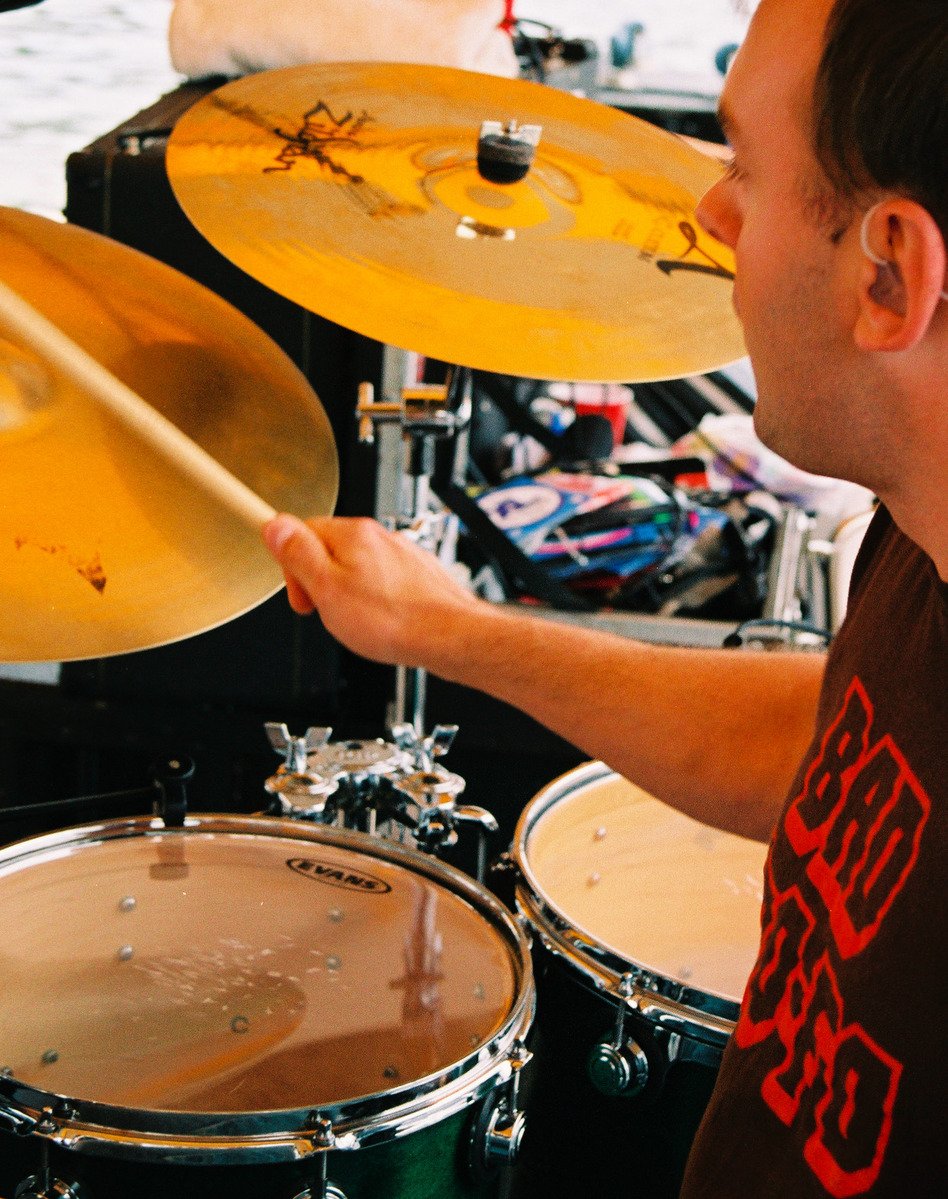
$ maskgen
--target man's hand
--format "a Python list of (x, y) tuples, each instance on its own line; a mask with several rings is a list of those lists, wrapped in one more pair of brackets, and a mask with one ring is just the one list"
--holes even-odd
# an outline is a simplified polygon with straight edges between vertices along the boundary
[(285, 573), (290, 604), (299, 615), (317, 610), (329, 632), (354, 652), (381, 662), (437, 669), (439, 644), (448, 645), (463, 637), (469, 621), (476, 621), (483, 604), (453, 578), (432, 555), (398, 534), (390, 533), (372, 519), (314, 518), (306, 522), (281, 514), (263, 529), (268, 548)]

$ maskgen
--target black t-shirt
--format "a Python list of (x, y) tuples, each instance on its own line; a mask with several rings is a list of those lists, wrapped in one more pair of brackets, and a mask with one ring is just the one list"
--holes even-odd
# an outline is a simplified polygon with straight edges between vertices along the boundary
[(746, 991), (737, 1028), (727, 1049), (712, 1100), (691, 1154), (681, 1199), (886, 1196), (910, 1199), (948, 1195), (948, 630), (948, 585), (940, 581), (931, 560), (880, 510), (868, 532), (855, 568), (847, 618), (831, 646), (814, 738), (783, 810), (767, 860), (760, 955)]

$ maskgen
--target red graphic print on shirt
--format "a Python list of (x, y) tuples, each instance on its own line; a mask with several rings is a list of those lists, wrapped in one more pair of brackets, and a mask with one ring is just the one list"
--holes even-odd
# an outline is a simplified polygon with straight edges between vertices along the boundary
[(902, 1066), (858, 1024), (847, 1020), (839, 968), (862, 953), (875, 937), (915, 865), (931, 802), (890, 736), (873, 741), (873, 706), (858, 677), (851, 683), (842, 709), (830, 726), (778, 833), (802, 866), (796, 881), (781, 889), (768, 860), (766, 909), (760, 955), (748, 986), (734, 1040), (743, 1049), (776, 1037), (784, 1056), (762, 1081), (761, 1097), (783, 1123), (810, 1130), (804, 1142), (803, 1157), (827, 1192), (838, 1199), (865, 1193), (876, 1180), (884, 1158)]

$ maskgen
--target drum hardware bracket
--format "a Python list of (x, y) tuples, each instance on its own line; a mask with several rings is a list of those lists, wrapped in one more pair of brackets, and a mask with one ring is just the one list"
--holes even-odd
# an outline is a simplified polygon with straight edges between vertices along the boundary
[(285, 723), (266, 722), (264, 726), (268, 739), (275, 752), (284, 755), (284, 764), (288, 771), (296, 773), (305, 773), (307, 769), (307, 755), (328, 743), (332, 732), (332, 727), (309, 727), (301, 738), (291, 735)]
[(458, 731), (458, 726), (454, 724), (438, 724), (427, 737), (421, 737), (411, 723), (403, 722), (392, 726), (390, 731), (393, 740), (397, 746), (411, 756), (418, 771), (432, 771), (437, 758), (445, 756), (452, 746)]
[(301, 737), (293, 736), (285, 723), (266, 722), (264, 727), (271, 747), (285, 759), (277, 771), (264, 782), (264, 789), (275, 798), (275, 810), (284, 815), (295, 816), (326, 823), (336, 818), (336, 804), (329, 805), (329, 800), (339, 789), (339, 779), (326, 777), (309, 769), (308, 755), (321, 749), (328, 744), (332, 729), (328, 727), (309, 727)]
[(195, 762), (186, 756), (166, 758), (155, 768), (155, 780), (160, 794), (154, 805), (154, 815), (162, 820), (166, 828), (183, 828), (187, 811), (187, 792), (186, 785), (195, 773)]
[[(403, 441), (408, 445), (408, 463), (405, 474), (412, 484), (410, 498), (401, 497), (394, 527), (427, 550), (437, 554), (439, 545), (445, 548), (449, 513), (432, 511), (431, 501), (432, 480), (438, 468), (436, 443), (454, 437), (460, 446), (459, 436), (469, 425), (473, 411), (471, 370), (463, 367), (452, 367), (445, 384), (421, 384), (401, 389), (398, 400), (375, 402), (374, 387), (369, 381), (359, 384), (356, 408), (360, 442), (371, 444), (374, 440), (376, 423), (396, 423), (401, 426)], [(395, 673), (395, 694), (392, 705), (392, 723), (400, 723), (409, 718), (419, 737), (423, 732), (427, 674), (423, 669), (397, 665)]]
[(401, 389), (399, 400), (375, 401), (374, 384), (366, 381), (359, 384), (356, 411), (358, 422), (358, 437), (361, 444), (373, 445), (375, 424), (400, 424), (406, 438), (419, 439), (449, 437), (461, 431), (470, 420), (470, 403), (462, 403), (456, 411), (451, 409), (450, 384), (418, 384)]
[(519, 1085), (521, 1072), (533, 1056), (522, 1040), (516, 1040), (511, 1047), (508, 1059), (510, 1078), (484, 1101), (473, 1128), (471, 1143), (471, 1164), (475, 1174), (481, 1176), (493, 1174), (499, 1166), (512, 1166), (518, 1158), (526, 1123), (526, 1115), (518, 1106)]
[(463, 779), (439, 766), (436, 760), (448, 752), (458, 732), (458, 725), (438, 724), (427, 737), (420, 737), (414, 725), (406, 722), (391, 726), (391, 734), (394, 742), (415, 761), (416, 773), (400, 780), (393, 780), (393, 790), (405, 796), (414, 815), (415, 835), (421, 848), (432, 853), (450, 847), (457, 842), (457, 824), (473, 825), (478, 837), (475, 878), (483, 884), (487, 867), (487, 837), (498, 831), (499, 824), (491, 813), (478, 805), (460, 805), (456, 802), (465, 785)]
[(306, 1127), (314, 1148), (320, 1154), (316, 1163), (317, 1177), (314, 1181), (314, 1185), (297, 1194), (293, 1199), (348, 1199), (343, 1191), (330, 1182), (327, 1175), (328, 1165), (327, 1150), (358, 1147), (358, 1142), (351, 1135), (337, 1138), (333, 1130), (332, 1122), (317, 1110), (310, 1113), (306, 1121)]
[(623, 975), (619, 983), (618, 994), (621, 1001), (616, 1011), (616, 1021), (611, 1040), (605, 1039), (595, 1045), (589, 1055), (587, 1067), (591, 1082), (602, 1093), (611, 1097), (634, 1097), (642, 1092), (649, 1080), (649, 1060), (638, 1042), (625, 1036), (625, 1024), (628, 1014), (638, 1010), (637, 972), (629, 972)]

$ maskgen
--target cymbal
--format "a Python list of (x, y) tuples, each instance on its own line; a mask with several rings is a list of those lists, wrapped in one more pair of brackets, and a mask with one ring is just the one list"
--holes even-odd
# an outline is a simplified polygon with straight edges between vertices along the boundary
[[(541, 85), (452, 69), (404, 64), (342, 63), (297, 67), (240, 77), (204, 97), (181, 117), (168, 142), (167, 169), (176, 196), (194, 225), (217, 249), (251, 276), (305, 307), (377, 340), (459, 365), (534, 378), (631, 382), (676, 377), (715, 368), (744, 355), (741, 332), (730, 303), (734, 256), (697, 226), (695, 204), (723, 168), (682, 140), (618, 110)], [(513, 184), (490, 183), (476, 169), (480, 125), (485, 120), (542, 126), (541, 139), (527, 177)]]
[[(0, 322), (0, 661), (59, 661), (124, 653), (174, 641), (214, 627), (257, 605), (280, 588), (283, 581), (254, 528), (193, 484), (186, 475), (24, 344)], [(256, 325), (210, 291), (164, 264), (97, 234), (20, 211), (0, 208), (0, 279), (276, 509), (328, 515), (336, 500), (338, 468), (332, 432), (326, 415), (305, 377)]]

